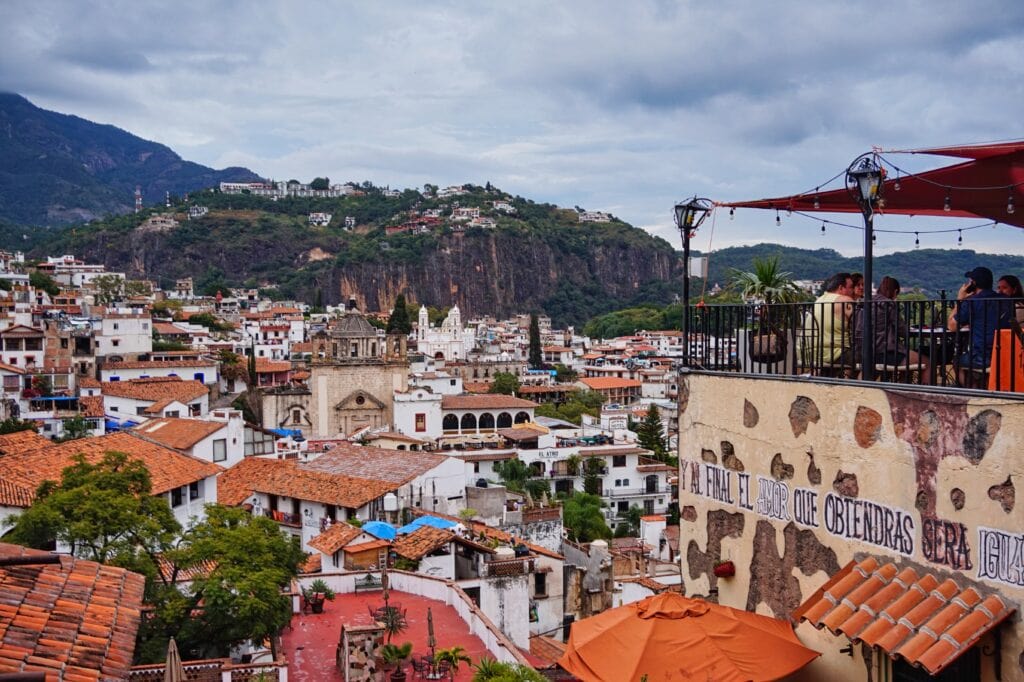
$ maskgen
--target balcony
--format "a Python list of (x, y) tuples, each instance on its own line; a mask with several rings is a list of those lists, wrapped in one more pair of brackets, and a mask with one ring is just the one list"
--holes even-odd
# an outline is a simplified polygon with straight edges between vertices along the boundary
[(673, 488), (667, 485), (658, 487), (635, 487), (631, 488), (623, 487), (612, 487), (604, 491), (604, 496), (612, 498), (638, 497), (651, 496), (662, 496), (671, 494)]
[(497, 559), (480, 562), (481, 569), (480, 573), (481, 577), (505, 577), (521, 575), (525, 575), (533, 572), (534, 568), (535, 557), (531, 556), (525, 556), (508, 559)]
[(264, 509), (264, 515), (276, 521), (281, 525), (290, 527), (301, 528), (302, 524), (302, 515), (284, 512), (278, 510)]
[[(1024, 302), (1003, 297), (978, 300), (973, 307), (963, 306), (958, 330), (949, 329), (947, 323), (956, 303), (947, 299), (914, 301), (875, 300), (872, 305), (872, 323), (875, 341), (872, 373), (875, 380), (896, 384), (942, 387), (945, 392), (969, 389), (997, 392), (1024, 392), (1024, 335), (1011, 327), (1015, 304)], [(825, 303), (709, 305), (689, 310), (691, 336), (687, 345), (689, 367), (699, 371), (783, 376), (801, 379), (863, 380), (861, 331), (865, 319), (863, 303), (846, 303)]]

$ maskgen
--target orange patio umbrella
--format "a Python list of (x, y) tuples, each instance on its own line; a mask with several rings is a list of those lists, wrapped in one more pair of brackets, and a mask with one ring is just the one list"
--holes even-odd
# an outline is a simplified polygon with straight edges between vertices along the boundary
[(649, 682), (690, 679), (743, 682), (779, 679), (801, 668), (820, 654), (801, 645), (788, 622), (672, 593), (666, 592), (640, 601), (612, 609), (573, 624), (564, 655), (558, 662), (560, 666), (585, 682), (638, 682), (645, 676)]

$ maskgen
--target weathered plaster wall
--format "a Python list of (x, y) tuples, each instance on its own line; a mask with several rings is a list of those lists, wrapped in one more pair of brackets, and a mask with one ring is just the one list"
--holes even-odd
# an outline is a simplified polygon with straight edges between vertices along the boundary
[[(1024, 402), (907, 391), (885, 386), (857, 387), (691, 374), (681, 384), (680, 459), (681, 550), (687, 593), (708, 595), (732, 606), (785, 617), (845, 563), (869, 553), (887, 561), (904, 562), (987, 593), (996, 591), (1020, 607), (1024, 600), (1024, 505), (1017, 503), (1015, 488), (1024, 481)], [(804, 625), (797, 630), (807, 644), (826, 654), (808, 669), (807, 675), (840, 679), (878, 679), (877, 664), (869, 665), (855, 646), (855, 657), (837, 654), (849, 641)], [(1024, 630), (1017, 615), (1003, 630), (1003, 679), (1024, 679)], [(736, 577), (717, 579), (712, 568), (724, 559), (736, 563)], [(982, 656), (984, 668), (991, 669), (991, 658)]]
[(529, 605), (528, 584), (529, 574), (505, 577), (482, 579), (480, 587), (480, 608), (509, 639), (518, 646), (525, 649), (529, 649)]

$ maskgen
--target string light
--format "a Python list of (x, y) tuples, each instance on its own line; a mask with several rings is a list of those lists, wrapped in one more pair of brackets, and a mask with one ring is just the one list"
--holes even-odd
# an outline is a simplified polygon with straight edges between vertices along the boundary
[(776, 223), (777, 227), (781, 227), (781, 218), (778, 210), (776, 210)]
[(958, 238), (957, 243), (960, 247), (963, 243), (962, 230), (958, 230)]
[(824, 222), (823, 222), (821, 226), (821, 232), (822, 236), (825, 236), (826, 232), (826, 226)]
[(919, 236), (918, 232), (915, 232), (915, 247), (918, 247), (920, 244)]
[(948, 189), (944, 199), (943, 210), (945, 212), (951, 212), (951, 200), (950, 195)]
[(1012, 189), (1008, 197), (1007, 206), (1007, 213), (1012, 215), (1015, 211), (1015, 206), (1013, 194)]
[(901, 190), (900, 173), (899, 169), (895, 172), (897, 173), (896, 178), (894, 182), (893, 189), (897, 192)]
[(734, 220), (735, 213), (735, 209), (736, 208), (732, 207), (729, 212), (729, 218), (730, 220)]
[(820, 188), (815, 188), (816, 193), (814, 197), (813, 204), (813, 208), (816, 210), (820, 209), (820, 199), (817, 193), (818, 192)]

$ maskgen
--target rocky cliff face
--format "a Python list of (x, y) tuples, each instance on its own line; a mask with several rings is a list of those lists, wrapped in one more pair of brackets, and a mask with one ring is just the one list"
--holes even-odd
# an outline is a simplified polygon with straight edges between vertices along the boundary
[(465, 315), (491, 314), (502, 316), (525, 311), (545, 311), (560, 323), (582, 323), (595, 314), (640, 301), (666, 302), (679, 287), (679, 258), (670, 246), (633, 229), (623, 235), (599, 238), (583, 231), (567, 244), (562, 236), (537, 231), (491, 230), (441, 235), (413, 254), (378, 249), (354, 262), (347, 258), (343, 238), (315, 239), (307, 229), (282, 227), (271, 233), (258, 233), (241, 225), (201, 236), (204, 228), (185, 223), (171, 232), (99, 232), (65, 246), (90, 262), (102, 262), (111, 270), (127, 272), (130, 277), (158, 279), (164, 288), (172, 286), (175, 278), (190, 276), (200, 279), (214, 267), (235, 285), (254, 278), (262, 283), (287, 277), (291, 283), (286, 293), (311, 302), (319, 289), (325, 304), (338, 304), (354, 294), (365, 309), (387, 311), (399, 293), (416, 302), (441, 307), (457, 304)]

